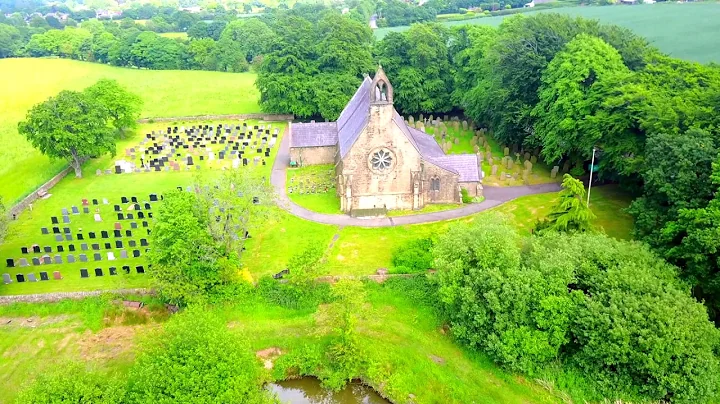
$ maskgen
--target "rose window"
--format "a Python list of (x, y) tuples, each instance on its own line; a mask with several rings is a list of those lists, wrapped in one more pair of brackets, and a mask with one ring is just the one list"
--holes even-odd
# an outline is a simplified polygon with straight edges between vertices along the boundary
[(372, 166), (375, 170), (382, 171), (390, 168), (392, 164), (392, 157), (389, 151), (385, 150), (379, 150), (373, 154), (370, 161)]

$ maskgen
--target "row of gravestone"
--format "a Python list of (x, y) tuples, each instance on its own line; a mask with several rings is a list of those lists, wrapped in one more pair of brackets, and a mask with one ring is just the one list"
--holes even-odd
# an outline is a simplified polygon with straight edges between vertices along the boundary
[[(73, 238), (71, 233), (71, 229), (67, 227), (63, 228), (62, 233), (59, 227), (53, 227), (52, 232), (55, 236), (56, 241), (62, 241), (63, 235), (66, 241), (72, 241)], [(132, 229), (137, 229), (137, 223), (134, 227), (131, 223), (131, 229), (125, 230), (124, 237), (128, 238), (133, 236)], [(124, 236), (121, 230), (116, 229), (112, 231), (115, 238), (120, 238)], [(101, 230), (101, 237), (105, 239), (110, 237), (110, 233), (105, 230)], [(92, 231), (87, 233), (89, 239), (93, 239), (98, 238), (96, 232)], [(146, 228), (147, 235), (151, 234), (151, 230), (148, 223), (144, 221), (142, 226)], [(76, 237), (78, 241), (84, 240), (85, 237), (83, 233), (76, 233)], [(48, 235), (51, 231), (44, 227), (40, 229), (42, 235)]]
[[(31, 282), (37, 282), (38, 280), (34, 273), (24, 274), (19, 273), (15, 275), (18, 283), (22, 283), (26, 281)], [(4, 285), (5, 284), (9, 284), (13, 282), (12, 277), (7, 272), (2, 275)], [(39, 272), (40, 277), (40, 281), (48, 281), (49, 279), (48, 272), (44, 271)], [(62, 280), (63, 278), (60, 271), (53, 271), (53, 280)]]
[[(21, 247), (21, 254), (25, 255), (29, 254), (50, 253), (54, 252), (52, 246), (45, 246), (41, 249), (39, 245), (34, 245), (30, 247)], [(94, 250), (100, 250), (100, 244), (98, 243), (91, 244), (89, 248), (87, 243), (81, 243), (80, 246), (81, 251), (86, 251), (90, 248)], [(115, 240), (114, 247), (116, 249), (123, 249), (124, 245), (123, 240)], [(137, 246), (137, 240), (128, 240), (127, 243), (128, 247), (132, 248)], [(148, 247), (149, 243), (147, 239), (143, 238), (140, 241), (140, 247)], [(57, 245), (55, 250), (59, 253), (65, 252), (65, 247), (62, 245)], [(69, 244), (67, 248), (69, 252), (75, 252), (76, 248), (74, 244)], [(111, 242), (104, 242), (105, 249), (113, 249)]]
[[(31, 282), (37, 282), (38, 280), (34, 273), (23, 274), (21, 273), (17, 273), (15, 279), (18, 283)], [(9, 284), (13, 282), (12, 277), (7, 272), (2, 275), (4, 285), (5, 284)], [(89, 272), (87, 268), (80, 268), (80, 278), (89, 278)], [(93, 270), (95, 275), (97, 277), (105, 276), (103, 268), (98, 267)], [(39, 281), (48, 281), (50, 279), (46, 271), (39, 272), (40, 277)], [(113, 276), (118, 275), (117, 267), (112, 266), (108, 268), (108, 275)], [(145, 274), (145, 268), (141, 264), (134, 267), (137, 274)], [(63, 278), (60, 271), (53, 271), (53, 280), (62, 280)], [(131, 267), (127, 265), (121, 267), (121, 271), (127, 274), (131, 274)]]
[[(56, 254), (52, 259), (48, 254), (41, 257), (34, 257), (30, 260), (33, 266), (57, 264), (62, 264), (66, 262), (69, 264), (77, 262), (73, 254), (67, 254), (65, 262), (60, 254)], [(31, 265), (25, 257), (16, 260), (11, 258), (6, 258), (6, 267), (10, 268), (19, 267), (25, 267)], [(117, 259), (128, 259), (129, 257), (127, 250), (119, 250), (119, 257), (116, 257), (113, 251), (106, 252), (107, 261), (113, 261)], [(93, 255), (93, 261), (103, 261), (103, 255), (96, 251)], [(88, 262), (88, 255), (81, 253), (78, 257), (78, 262)], [(137, 258), (141, 257), (141, 252), (138, 248), (137, 249), (132, 250), (132, 257)]]

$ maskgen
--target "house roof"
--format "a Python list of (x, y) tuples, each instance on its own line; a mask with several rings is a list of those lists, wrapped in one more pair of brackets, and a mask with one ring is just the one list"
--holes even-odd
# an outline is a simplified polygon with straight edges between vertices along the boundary
[(356, 92), (341, 113), (337, 122), (338, 148), (342, 159), (347, 153), (358, 138), (363, 129), (367, 124), (369, 119), (371, 80), (366, 76), (362, 83)]
[(444, 157), (445, 154), (433, 136), (408, 126), (409, 131), (411, 135), (414, 139), (417, 146), (420, 152), (423, 157)]
[(291, 130), (290, 147), (307, 147), (330, 146), (335, 146), (338, 142), (337, 122), (321, 122), (317, 123), (313, 122), (311, 123), (295, 123), (291, 124)]

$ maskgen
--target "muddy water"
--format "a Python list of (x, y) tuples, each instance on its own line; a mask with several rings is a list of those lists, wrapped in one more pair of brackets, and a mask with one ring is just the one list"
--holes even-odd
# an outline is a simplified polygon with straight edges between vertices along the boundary
[(268, 389), (274, 392), (282, 403), (303, 404), (392, 404), (380, 396), (371, 388), (358, 384), (349, 384), (342, 390), (338, 392), (332, 392), (322, 388), (318, 379), (309, 377), (299, 379), (282, 381), (269, 384)]

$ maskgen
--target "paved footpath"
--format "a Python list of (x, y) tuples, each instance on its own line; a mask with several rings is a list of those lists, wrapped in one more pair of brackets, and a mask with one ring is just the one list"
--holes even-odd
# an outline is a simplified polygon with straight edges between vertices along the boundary
[(554, 183), (526, 186), (508, 187), (484, 187), (485, 200), (480, 203), (466, 205), (460, 208), (438, 212), (392, 217), (361, 219), (342, 214), (324, 214), (311, 211), (296, 204), (289, 199), (286, 190), (287, 177), (286, 172), (289, 165), (289, 137), (286, 132), (281, 141), (273, 167), (271, 178), (271, 182), (278, 197), (279, 206), (296, 216), (314, 222), (342, 226), (379, 227), (384, 227), (426, 223), (462, 218), (497, 206), (522, 196), (543, 193), (556, 192), (561, 189), (560, 184)]

